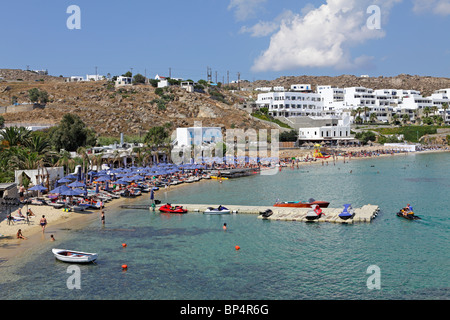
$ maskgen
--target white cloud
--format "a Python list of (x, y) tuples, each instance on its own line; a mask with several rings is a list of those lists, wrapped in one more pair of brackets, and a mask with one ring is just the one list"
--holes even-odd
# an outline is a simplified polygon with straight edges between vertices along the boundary
[(444, 15), (442, 16), (450, 15), (450, 0), (413, 0), (414, 4), (413, 11), (418, 14), (422, 13), (431, 12), (438, 15)]
[(294, 15), (291, 10), (286, 10), (281, 14), (274, 19), (274, 21), (260, 21), (256, 24), (251, 27), (243, 26), (240, 31), (240, 33), (250, 33), (252, 37), (262, 37), (267, 36), (273, 33), (279, 29), (281, 24), (283, 20), (288, 20), (293, 19)]
[(370, 62), (373, 58), (365, 55), (352, 59), (349, 48), (363, 43), (368, 40), (384, 37), (385, 33), (384, 29), (374, 30), (367, 28), (366, 21), (371, 15), (366, 12), (367, 8), (374, 4), (380, 6), (382, 22), (386, 21), (392, 6), (402, 0), (328, 0), (326, 4), (314, 9), (308, 6), (307, 10), (303, 10), (304, 14), (292, 14), (291, 19), (281, 19), (279, 30), (271, 36), (269, 47), (254, 61), (253, 71), (279, 71), (302, 67), (333, 67), (339, 69), (345, 69), (357, 67)]
[(241, 21), (245, 20), (249, 18), (253, 18), (256, 14), (257, 10), (261, 8), (261, 6), (268, 0), (230, 0), (229, 7), (228, 5), (228, 10), (236, 9), (235, 10), (235, 16), (237, 20)]

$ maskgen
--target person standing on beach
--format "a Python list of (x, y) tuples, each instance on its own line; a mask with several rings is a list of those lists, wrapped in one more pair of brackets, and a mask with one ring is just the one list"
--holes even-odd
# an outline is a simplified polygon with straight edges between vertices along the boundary
[(102, 225), (105, 225), (105, 217), (103, 209), (101, 212), (101, 219)]
[(40, 220), (40, 224), (42, 228), (42, 232), (44, 233), (46, 225), (47, 225), (47, 221), (44, 214), (43, 216), (42, 214), (42, 218)]

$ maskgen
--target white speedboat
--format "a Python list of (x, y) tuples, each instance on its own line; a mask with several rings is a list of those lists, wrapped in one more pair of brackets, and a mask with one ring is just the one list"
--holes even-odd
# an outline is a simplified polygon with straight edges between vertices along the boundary
[(209, 215), (216, 214), (229, 214), (232, 212), (227, 208), (225, 207), (220, 205), (218, 208), (208, 207), (204, 212), (204, 214), (211, 214)]
[(77, 251), (62, 249), (52, 249), (52, 253), (54, 254), (55, 258), (61, 261), (73, 263), (85, 263), (94, 262), (97, 258), (98, 257), (97, 253), (89, 253), (85, 252)]

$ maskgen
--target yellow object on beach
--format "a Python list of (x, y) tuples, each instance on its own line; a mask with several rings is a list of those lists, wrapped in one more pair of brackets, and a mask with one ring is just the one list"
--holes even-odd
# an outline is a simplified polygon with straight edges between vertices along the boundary
[(226, 180), (228, 180), (228, 178), (224, 177), (211, 176), (211, 179)]

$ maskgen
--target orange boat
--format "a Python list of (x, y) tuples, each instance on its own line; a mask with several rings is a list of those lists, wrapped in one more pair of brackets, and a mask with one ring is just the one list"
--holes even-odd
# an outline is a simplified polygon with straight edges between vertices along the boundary
[(322, 208), (327, 208), (329, 204), (329, 202), (323, 201), (317, 201), (313, 199), (309, 199), (308, 201), (296, 201), (280, 202), (276, 202), (273, 207), (294, 207), (305, 208), (309, 208), (313, 205), (317, 205)]

